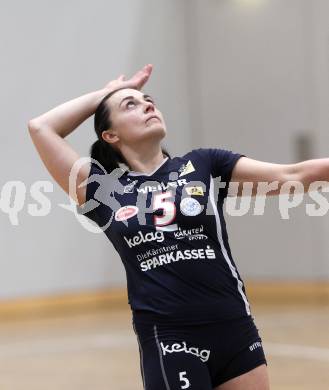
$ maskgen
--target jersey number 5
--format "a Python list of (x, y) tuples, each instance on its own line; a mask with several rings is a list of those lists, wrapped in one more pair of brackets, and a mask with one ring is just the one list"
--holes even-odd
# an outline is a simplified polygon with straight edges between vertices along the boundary
[(164, 193), (155, 194), (153, 198), (153, 204), (152, 206), (153, 210), (161, 209), (163, 210), (163, 214), (162, 216), (158, 216), (154, 215), (154, 225), (159, 226), (164, 226), (169, 224), (175, 219), (176, 213), (176, 207), (174, 202), (168, 199), (172, 197), (172, 191), (168, 191)]

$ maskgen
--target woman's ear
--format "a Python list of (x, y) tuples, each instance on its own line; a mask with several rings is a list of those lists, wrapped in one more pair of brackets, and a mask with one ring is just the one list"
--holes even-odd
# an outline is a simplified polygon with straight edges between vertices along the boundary
[(118, 142), (119, 141), (119, 137), (114, 133), (110, 130), (107, 130), (102, 132), (102, 139), (107, 142), (111, 144), (114, 144)]

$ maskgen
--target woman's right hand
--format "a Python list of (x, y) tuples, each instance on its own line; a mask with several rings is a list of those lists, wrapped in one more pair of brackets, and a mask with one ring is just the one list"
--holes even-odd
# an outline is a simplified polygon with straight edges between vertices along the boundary
[(140, 90), (145, 85), (149, 78), (151, 74), (153, 68), (152, 63), (144, 66), (141, 70), (137, 71), (130, 79), (126, 80), (125, 75), (121, 75), (116, 79), (109, 82), (104, 88), (104, 92), (107, 94), (117, 89), (122, 88), (131, 88)]

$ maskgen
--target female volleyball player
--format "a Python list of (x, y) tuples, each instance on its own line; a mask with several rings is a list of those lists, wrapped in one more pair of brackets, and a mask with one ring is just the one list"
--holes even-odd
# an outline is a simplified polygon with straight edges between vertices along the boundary
[[(269, 390), (267, 365), (258, 331), (254, 323), (244, 286), (231, 254), (222, 209), (230, 181), (255, 183), (253, 195), (258, 181), (278, 183), (278, 188), (267, 192), (271, 195), (279, 194), (281, 184), (288, 180), (298, 180), (307, 186), (317, 176), (320, 181), (328, 169), (321, 160), (311, 160), (296, 164), (275, 164), (253, 160), (241, 154), (217, 148), (203, 148), (195, 149), (181, 157), (171, 158), (161, 145), (167, 131), (163, 117), (152, 98), (140, 91), (151, 75), (152, 65), (147, 65), (128, 80), (122, 76), (108, 83), (105, 88), (82, 96), (61, 105), (29, 122), (30, 134), (43, 162), (55, 180), (77, 203), (78, 210), (102, 227), (120, 255), (126, 270), (129, 301), (132, 309), (134, 330), (139, 344), (141, 369), (144, 388), (148, 390), (176, 389)], [(68, 135), (94, 113), (97, 139), (91, 149), (92, 163), (83, 166), (79, 172), (76, 185), (76, 197), (71, 195), (69, 189), (69, 174), (79, 156), (64, 139)], [(88, 179), (88, 185), (79, 186)]]

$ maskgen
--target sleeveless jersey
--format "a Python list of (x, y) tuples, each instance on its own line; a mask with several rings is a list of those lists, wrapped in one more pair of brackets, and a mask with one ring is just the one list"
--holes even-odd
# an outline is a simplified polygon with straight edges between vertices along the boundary
[(233, 168), (238, 159), (245, 155), (218, 148), (197, 148), (180, 157), (167, 158), (150, 174), (128, 171), (119, 168), (107, 175), (99, 165), (92, 162), (86, 192), (86, 202), (83, 207), (77, 207), (79, 213), (83, 214), (100, 226), (120, 256), (126, 271), (128, 295), (128, 300), (135, 319), (160, 318), (179, 323), (201, 323), (225, 320), (251, 315), (250, 308), (243, 283), (231, 254), (223, 211), (223, 203), (226, 196)]

